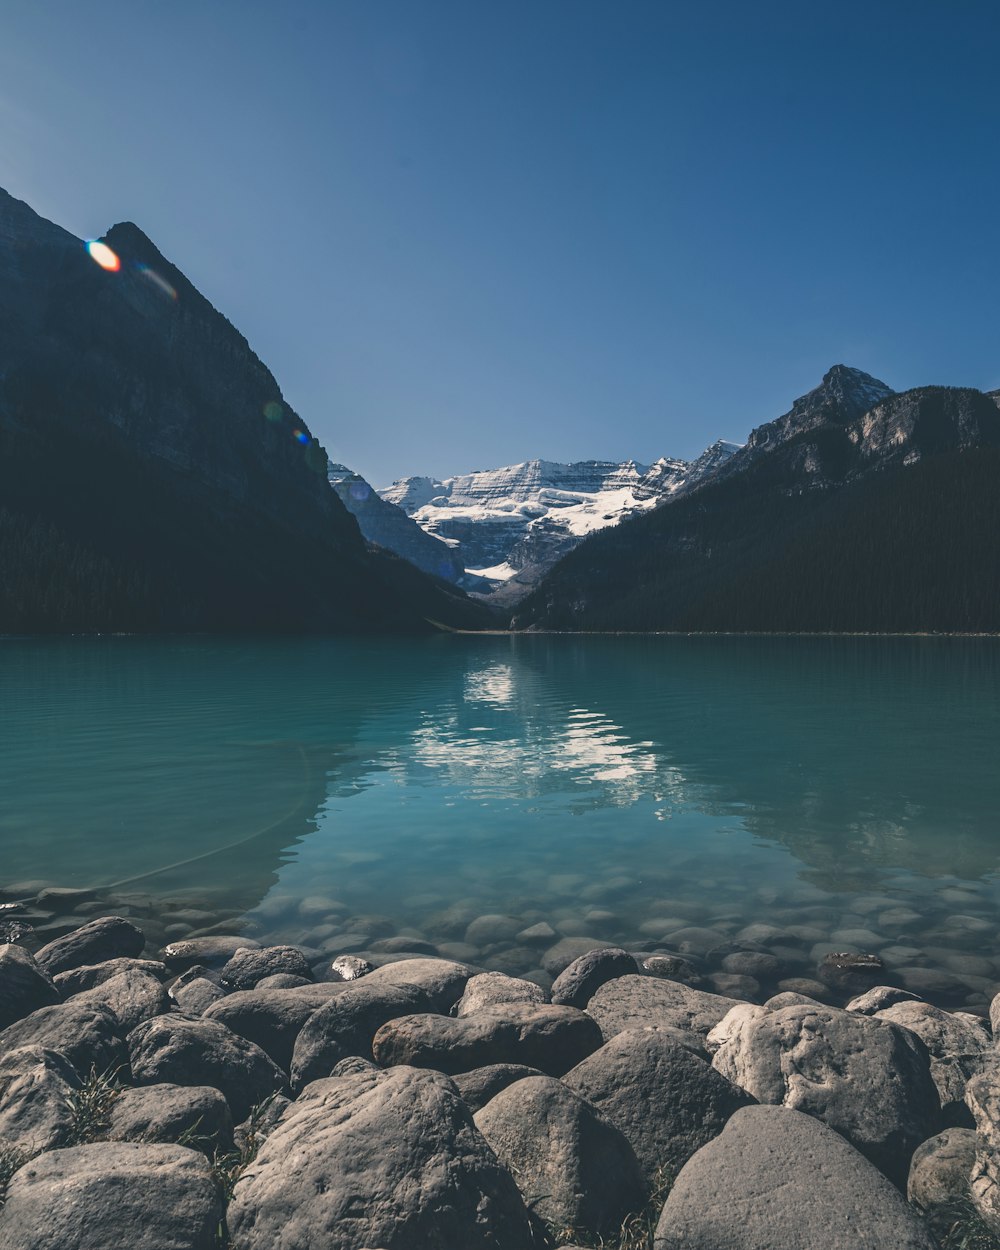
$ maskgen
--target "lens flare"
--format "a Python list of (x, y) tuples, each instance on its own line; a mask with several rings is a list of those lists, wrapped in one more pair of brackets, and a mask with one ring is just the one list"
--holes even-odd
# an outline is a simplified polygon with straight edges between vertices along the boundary
[(176, 289), (165, 279), (158, 273), (147, 265), (140, 264), (136, 267), (140, 273), (151, 282), (165, 295), (172, 300), (176, 301), (178, 297)]
[(297, 429), (292, 432), (298, 442), (304, 445), (310, 443), (310, 437), (301, 430)]
[(107, 271), (116, 272), (121, 269), (121, 261), (117, 254), (104, 243), (98, 240), (90, 240), (86, 244), (89, 255), (97, 264)]
[(281, 403), (274, 401), (268, 401), (263, 408), (263, 413), (266, 419), (270, 422), (278, 422), (282, 419), (283, 413), (283, 409)]

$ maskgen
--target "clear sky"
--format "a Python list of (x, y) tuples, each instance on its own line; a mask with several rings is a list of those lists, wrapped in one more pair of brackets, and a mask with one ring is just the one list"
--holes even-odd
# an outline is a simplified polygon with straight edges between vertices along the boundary
[(133, 220), (243, 332), (327, 450), (381, 486), (406, 473), (444, 475), (524, 460), (693, 456), (717, 436), (742, 441), (752, 427), (781, 413), (836, 361), (863, 367), (899, 389), (930, 382), (1000, 387), (1000, 90), (997, 78), (1000, 4), (970, 0), (675, 3), (671, 0), (382, 0), (3, 0), (0, 4), (0, 185), (79, 236), (98, 236), (118, 220)]

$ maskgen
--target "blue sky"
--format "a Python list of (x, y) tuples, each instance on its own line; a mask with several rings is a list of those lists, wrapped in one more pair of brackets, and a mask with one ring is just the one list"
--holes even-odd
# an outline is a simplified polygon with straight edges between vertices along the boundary
[(0, 185), (80, 236), (97, 236), (118, 220), (134, 220), (245, 334), (327, 450), (380, 485), (410, 472), (440, 476), (522, 460), (693, 456), (717, 436), (742, 440), (753, 426), (780, 414), (836, 361), (867, 369), (899, 389), (930, 382), (1000, 387), (1000, 93), (995, 82), (1000, 6), (981, 2), (689, 3), (637, 0), (134, 0), (4, 0), (0, 17)]

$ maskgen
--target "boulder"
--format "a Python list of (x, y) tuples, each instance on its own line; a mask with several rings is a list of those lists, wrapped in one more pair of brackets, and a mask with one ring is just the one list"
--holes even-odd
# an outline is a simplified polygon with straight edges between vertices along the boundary
[(313, 978), (308, 978), (287, 973), (275, 973), (262, 978), (257, 984), (255, 988), (262, 989), (281, 989), (298, 988), (314, 984)]
[(924, 1223), (893, 1185), (841, 1136), (813, 1117), (782, 1107), (760, 1106), (737, 1110), (720, 1136), (699, 1150), (681, 1170), (666, 1201), (656, 1231), (654, 1250), (850, 1250), (935, 1250), (935, 1242)]
[(236, 951), (223, 967), (220, 976), (221, 983), (231, 990), (238, 991), (252, 990), (266, 977), (280, 973), (302, 977), (307, 981), (313, 981), (312, 971), (301, 951), (293, 946), (271, 946), (267, 947), (242, 947)]
[(904, 1002), (917, 1002), (921, 1001), (916, 994), (901, 988), (877, 985), (865, 993), (850, 1000), (846, 1005), (846, 1009), (865, 1015), (874, 1015), (888, 1007)]
[(589, 951), (571, 962), (555, 979), (551, 992), (551, 1000), (554, 1004), (584, 1008), (600, 986), (619, 977), (640, 972), (637, 960), (625, 950), (613, 947)]
[(485, 1009), (472, 1016), (459, 1019), (427, 1014), (402, 1016), (383, 1025), (375, 1035), (372, 1048), (375, 1059), (382, 1067), (402, 1064), (454, 1074), (497, 1063), (522, 1064), (558, 1077), (602, 1045), (601, 1031), (589, 1016), (575, 1008), (520, 1003)]
[(562, 938), (547, 949), (542, 956), (541, 963), (544, 970), (555, 978), (576, 959), (590, 951), (603, 948), (605, 944), (598, 939), (576, 936), (569, 936)]
[(111, 1140), (157, 1143), (178, 1143), (202, 1150), (210, 1156), (215, 1149), (231, 1150), (233, 1143), (233, 1123), (228, 1104), (219, 1090), (206, 1086), (182, 1086), (174, 1084), (161, 1083), (121, 1091), (111, 1105), (107, 1137)]
[(693, 962), (681, 956), (672, 954), (654, 954), (642, 959), (642, 968), (647, 973), (667, 980), (678, 981), (696, 987), (700, 986), (703, 980), (701, 972)]
[(499, 1159), (511, 1171), (528, 1206), (554, 1227), (599, 1234), (619, 1228), (626, 1217), (643, 1206), (648, 1192), (638, 1161), (625, 1136), (584, 1099), (557, 1079), (543, 1075), (523, 1079), (503, 1090), (475, 1115), (475, 1123)]
[(800, 1005), (744, 1017), (713, 1057), (713, 1067), (763, 1103), (778, 1104), (816, 1116), (848, 1139), (898, 1186), (904, 1188), (912, 1151), (939, 1127), (940, 1104), (926, 1047), (914, 1033), (889, 1022), (834, 1008)]
[(374, 965), (366, 959), (352, 955), (342, 955), (332, 960), (330, 967), (330, 972), (333, 978), (345, 981), (353, 981), (365, 976), (374, 970)]
[(473, 1113), (477, 1111), (510, 1084), (529, 1076), (544, 1075), (536, 1069), (516, 1064), (492, 1064), (456, 1075), (452, 1078), (463, 1099)]
[(135, 958), (118, 958), (91, 965), (86, 965), (57, 974), (53, 979), (56, 986), (64, 999), (92, 989), (97, 986), (124, 972), (137, 971), (146, 973), (161, 981), (166, 980), (169, 974), (165, 965), (160, 961)]
[(179, 979), (167, 992), (184, 1014), (191, 1016), (202, 1016), (216, 1003), (227, 997), (227, 992), (219, 985), (206, 977), (195, 977), (183, 982)]
[(358, 1250), (377, 1247), (381, 1250), (497, 1250), (529, 1250), (534, 1244), (529, 1216), (513, 1181), (482, 1138), (452, 1082), (439, 1074), (400, 1067), (384, 1073), (365, 1066), (361, 1070), (314, 1082), (289, 1107), (238, 1182), (226, 1217), (233, 1250)]
[(0, 1056), (24, 1046), (39, 1046), (55, 1051), (66, 1059), (81, 1078), (85, 1078), (93, 1071), (102, 1074), (127, 1069), (128, 1057), (117, 1018), (108, 1006), (96, 1004), (81, 1004), (73, 999), (65, 1003), (41, 1009), (0, 1032)]
[(248, 991), (237, 991), (211, 1004), (202, 1014), (203, 1019), (219, 1021), (235, 1033), (258, 1046), (280, 1067), (286, 1071), (290, 1069), (296, 1040), (302, 1028), (314, 1013), (342, 991), (342, 987), (330, 982), (289, 989), (273, 989), (259, 988)]
[(976, 1134), (972, 1129), (952, 1127), (922, 1143), (912, 1156), (907, 1186), (908, 1199), (926, 1213), (933, 1223), (936, 1217), (944, 1222), (954, 1213), (957, 1205), (968, 1199), (971, 1174), (975, 1161), (977, 1145)]
[(116, 1017), (122, 1033), (127, 1033), (144, 1021), (169, 1011), (171, 1004), (166, 990), (157, 978), (142, 970), (128, 969), (74, 996), (72, 1002), (77, 1005), (102, 1005), (108, 1007)]
[(0, 1209), (0, 1245), (13, 1250), (166, 1250), (213, 1250), (223, 1210), (208, 1162), (202, 1154), (179, 1146), (108, 1142), (51, 1151), (23, 1165), (10, 1180), (5, 1204)]
[(666, 1032), (650, 1029), (623, 1031), (563, 1076), (564, 1083), (589, 1101), (612, 1124), (622, 1132), (634, 1150), (648, 1182), (654, 1184), (666, 1173), (673, 1176), (693, 1153), (720, 1133), (733, 1112), (756, 1101), (745, 1091), (734, 1084)]
[(669, 1026), (689, 1031), (703, 1041), (709, 1032), (733, 1007), (738, 1005), (737, 1000), (705, 992), (681, 983), (646, 976), (626, 975), (601, 985), (588, 1004), (587, 1011), (598, 1023), (606, 1041), (622, 1031), (650, 1026)]
[(546, 994), (537, 983), (509, 976), (500, 972), (486, 972), (471, 977), (457, 1005), (456, 1013), (458, 1017), (468, 1016), (484, 1008), (509, 1003), (545, 1003)]
[(235, 1122), (244, 1120), (254, 1107), (272, 1094), (286, 1090), (286, 1076), (261, 1049), (233, 1032), (218, 1021), (162, 1015), (141, 1025), (127, 1036), (133, 1076), (139, 1085), (171, 1083), (187, 1086), (210, 1086), (219, 1089), (228, 1102)]
[(822, 957), (817, 966), (817, 976), (820, 982), (839, 993), (855, 995), (863, 994), (878, 984), (884, 975), (885, 969), (881, 959), (873, 954), (850, 952), (829, 952)]
[(245, 948), (257, 948), (260, 944), (254, 940), (233, 935), (213, 935), (172, 942), (162, 950), (162, 960), (172, 973), (180, 973), (196, 965), (202, 965), (210, 969), (218, 970), (224, 967), (238, 950)]
[(51, 976), (70, 970), (119, 958), (139, 957), (145, 945), (145, 936), (139, 928), (123, 917), (100, 917), (41, 947), (35, 957), (40, 967)]
[(51, 977), (39, 967), (36, 961), (23, 947), (13, 944), (0, 945), (0, 1030), (42, 1008), (60, 1002), (60, 994)]
[(80, 1083), (76, 1070), (57, 1052), (38, 1046), (27, 1046), (6, 1053), (0, 1059), (0, 1151), (11, 1149), (31, 1154), (54, 1148), (65, 1141), (73, 1123), (72, 1098)]
[(407, 960), (397, 960), (372, 970), (364, 978), (366, 985), (374, 987), (389, 985), (412, 985), (424, 991), (428, 996), (433, 1011), (448, 1012), (460, 998), (474, 970), (467, 965), (443, 959), (421, 957)]
[(373, 1039), (381, 1026), (399, 1016), (430, 1010), (433, 998), (421, 985), (374, 981), (373, 974), (354, 983), (343, 984), (337, 987), (338, 992), (309, 1016), (296, 1037), (290, 1065), (292, 1088), (298, 1091), (314, 1080), (328, 1077), (337, 1062), (352, 1055), (371, 1060)]
[(966, 1085), (965, 1100), (974, 1117), (977, 1136), (977, 1151), (970, 1179), (970, 1195), (981, 1216), (994, 1231), (1000, 1231), (1000, 1057), (996, 1057), (977, 1075), (971, 1078)]
[(876, 1018), (886, 1020), (911, 1030), (924, 1042), (930, 1057), (930, 1068), (941, 1102), (943, 1123), (949, 1126), (973, 1128), (974, 1121), (964, 1099), (966, 1082), (981, 1070), (992, 1053), (989, 1041), (978, 1027), (969, 1025), (952, 1014), (921, 1001), (901, 1001), (876, 1012)]

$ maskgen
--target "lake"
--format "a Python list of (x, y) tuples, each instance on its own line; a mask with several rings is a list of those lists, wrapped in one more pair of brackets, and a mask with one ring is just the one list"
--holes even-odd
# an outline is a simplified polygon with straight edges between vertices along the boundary
[[(1000, 984), (1000, 641), (992, 639), (697, 637), (440, 636), (411, 640), (131, 638), (0, 641), (0, 884), (11, 898), (51, 885), (102, 889), (79, 907), (76, 921), (112, 900), (158, 940), (214, 929), (337, 952), (433, 950), (521, 974), (536, 973), (561, 938), (685, 952), (719, 974), (718, 959), (741, 945), (767, 949), (779, 960), (773, 983), (810, 977), (825, 950), (878, 952), (896, 979), (936, 999), (982, 1010)], [(33, 921), (44, 936), (69, 922), (37, 913)]]

